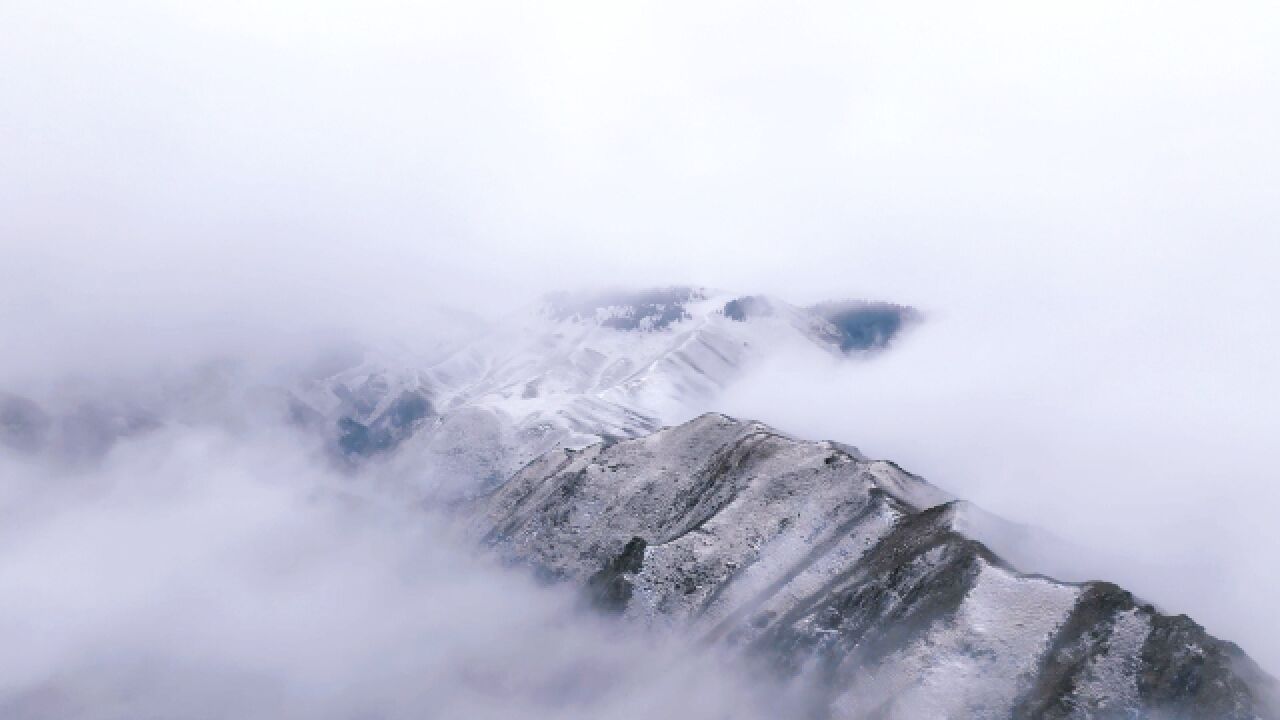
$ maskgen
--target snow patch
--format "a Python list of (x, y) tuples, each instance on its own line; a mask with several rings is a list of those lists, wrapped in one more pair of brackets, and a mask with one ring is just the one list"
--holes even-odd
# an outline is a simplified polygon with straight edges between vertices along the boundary
[(986, 563), (953, 620), (936, 627), (924, 637), (886, 659), (879, 667), (865, 671), (837, 702), (838, 715), (854, 718), (875, 710), (887, 710), (887, 717), (909, 720), (920, 718), (1009, 718), (1018, 694), (1025, 688), (1049, 642), (1051, 633), (1062, 624), (1077, 599), (1077, 589), (1042, 579), (1021, 577)]

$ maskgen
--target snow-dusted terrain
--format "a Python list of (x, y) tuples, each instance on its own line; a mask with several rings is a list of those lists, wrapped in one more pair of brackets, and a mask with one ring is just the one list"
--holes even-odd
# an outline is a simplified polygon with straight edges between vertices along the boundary
[(716, 396), (753, 364), (785, 350), (838, 356), (881, 349), (916, 314), (909, 308), (879, 303), (838, 303), (803, 309), (779, 299), (679, 287), (636, 292), (555, 295), (507, 318), (480, 336), (429, 363), (407, 356), (373, 351), (351, 367), (292, 388), (297, 416), (322, 418), (343, 456), (393, 463), (397, 476), (418, 474), (423, 488), (455, 490), (459, 478), (465, 491), (499, 484), (521, 466), (555, 447), (582, 447), (602, 439), (636, 437), (714, 407)]
[(84, 457), (105, 452), (120, 438), (239, 410), (286, 418), (340, 465), (372, 477), (391, 477), (418, 497), (434, 497), (457, 509), (471, 534), (508, 560), (582, 586), (597, 607), (641, 623), (671, 627), (747, 652), (810, 691), (813, 718), (1276, 718), (1275, 683), (1234, 645), (1212, 637), (1186, 616), (1171, 617), (1109, 582), (1065, 583), (1036, 573), (1033, 531), (998, 519), (886, 461), (869, 459), (848, 444), (794, 439), (766, 425), (713, 413), (718, 396), (754, 365), (779, 352), (812, 352), (838, 359), (884, 350), (917, 315), (910, 307), (854, 302), (798, 307), (780, 299), (685, 288), (556, 296), (425, 355), (384, 348), (359, 347), (263, 385), (245, 388), (216, 366), (152, 395), (42, 404), (17, 395), (0, 395), (0, 441), (9, 452)]
[[(554, 447), (581, 447), (604, 438), (635, 437), (713, 408), (717, 395), (753, 364), (785, 350), (840, 356), (882, 349), (917, 314), (909, 308), (885, 303), (844, 302), (804, 308), (777, 299), (684, 287), (551, 296), (489, 325), (449, 315), (443, 339), (414, 352), (396, 344), (342, 344), (295, 366), (249, 375), (231, 359), (115, 386), (77, 384), (50, 397), (25, 398), (18, 387), (0, 393), (0, 445), (20, 453), (99, 456), (116, 440), (169, 422), (240, 421), (252, 411), (259, 417), (287, 416), (291, 422), (323, 438), (336, 455), (364, 466), (390, 464), (393, 472), (417, 477), (423, 489), (447, 482), (467, 491), (501, 482), (523, 464)], [(427, 324), (440, 328), (439, 312)]]
[(963, 531), (956, 502), (921, 506), (919, 480), (884, 461), (872, 461), (839, 444), (795, 440), (761, 424), (711, 414), (635, 440), (553, 452), (526, 467), (492, 495), (478, 499), (476, 531), (510, 558), (586, 586), (599, 606), (643, 622), (678, 623), (709, 639), (746, 647), (814, 689), (815, 716), (845, 718), (1274, 718), (1275, 683), (1232, 644), (1213, 638), (1186, 616), (1170, 617), (1108, 582), (1070, 584), (1017, 571)]

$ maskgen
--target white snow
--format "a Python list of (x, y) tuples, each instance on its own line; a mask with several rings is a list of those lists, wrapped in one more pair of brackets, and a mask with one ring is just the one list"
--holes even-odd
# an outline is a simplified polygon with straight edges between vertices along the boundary
[(964, 600), (954, 621), (936, 628), (878, 666), (860, 673), (836, 704), (839, 716), (854, 718), (882, 706), (888, 708), (890, 718), (976, 719), (1009, 717), (1018, 694), (1048, 644), (1051, 632), (1062, 624), (1078, 596), (1077, 589), (1049, 581), (1018, 576), (994, 566), (984, 565), (974, 585)]
[(1141, 650), (1150, 632), (1151, 626), (1147, 617), (1136, 608), (1119, 614), (1109, 636), (1107, 651), (1093, 661), (1086, 670), (1083, 682), (1077, 687), (1073, 699), (1075, 706), (1071, 717), (1082, 719), (1103, 716), (1115, 716), (1124, 711), (1140, 707), (1137, 684), (1138, 668)]
[(701, 290), (702, 297), (684, 305), (689, 317), (661, 329), (622, 330), (601, 323), (624, 308), (600, 308), (595, 317), (559, 319), (542, 306), (523, 309), (434, 361), (389, 347), (369, 351), (363, 363), (317, 382), (300, 384), (293, 393), (332, 421), (347, 411), (337, 395), (367, 387), (377, 402), (370, 419), (383, 412), (405, 391), (420, 391), (428, 396), (437, 414), (433, 430), (452, 429), (452, 436), (473, 432), (488, 439), (485, 455), (470, 456), (473, 444), (444, 444), (420, 433), (396, 451), (398, 466), (445, 467), (452, 476), (503, 477), (554, 446), (583, 447), (606, 436), (636, 437), (712, 409), (716, 396), (754, 364), (780, 350), (839, 354), (826, 336), (825, 321), (815, 314), (776, 299), (767, 301), (773, 312), (739, 322), (725, 316), (721, 310), (734, 294)]

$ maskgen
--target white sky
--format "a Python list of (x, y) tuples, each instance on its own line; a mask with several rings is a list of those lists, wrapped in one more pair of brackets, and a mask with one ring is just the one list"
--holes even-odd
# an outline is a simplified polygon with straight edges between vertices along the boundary
[(93, 2), (0, 0), (0, 378), (237, 340), (257, 342), (319, 323), (420, 332), (419, 308), (443, 300), (494, 312), (549, 288), (588, 284), (692, 282), (808, 300), (862, 295), (916, 304), (930, 323), (861, 376), (741, 400), (772, 422), (862, 445), (1004, 512), (1171, 567), (1152, 587), (1280, 669), (1272, 610), (1280, 599), (1274, 446), (1278, 422), (1280, 194), (1280, 8), (1269, 2), (879, 2), (544, 2)]

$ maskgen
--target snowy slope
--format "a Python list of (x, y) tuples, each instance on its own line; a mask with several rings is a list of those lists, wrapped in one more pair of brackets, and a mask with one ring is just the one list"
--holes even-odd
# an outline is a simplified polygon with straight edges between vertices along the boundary
[(511, 559), (584, 585), (599, 606), (643, 622), (681, 625), (714, 640), (747, 648), (815, 690), (815, 716), (845, 718), (1275, 718), (1275, 683), (1232, 644), (1214, 638), (1185, 616), (1169, 617), (1108, 582), (1073, 584), (1018, 572), (963, 530), (968, 523), (958, 502), (922, 507), (920, 481), (888, 463), (869, 460), (831, 443), (798, 441), (759, 424), (709, 413), (686, 424), (633, 440), (553, 452), (526, 467), (497, 491), (475, 501), (475, 532)]
[(693, 287), (554, 296), (514, 314), (437, 362), (373, 351), (355, 365), (292, 390), (306, 413), (324, 420), (340, 453), (354, 461), (382, 458), (401, 472), (421, 468), (423, 487), (455, 489), (498, 484), (524, 464), (555, 447), (582, 447), (604, 438), (637, 437), (714, 407), (715, 398), (750, 366), (776, 352), (798, 350), (837, 356), (883, 348), (914, 314), (910, 309), (886, 304), (851, 303), (824, 305), (821, 310), (798, 307), (775, 298), (737, 295)]

